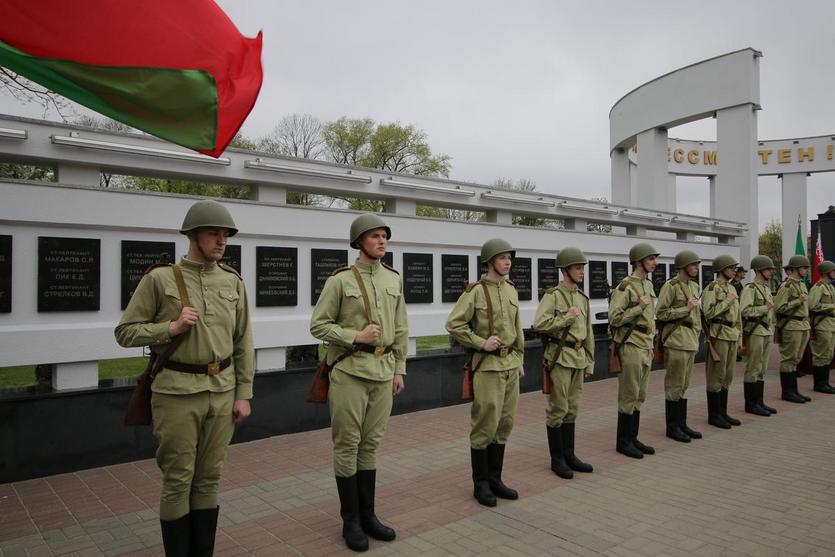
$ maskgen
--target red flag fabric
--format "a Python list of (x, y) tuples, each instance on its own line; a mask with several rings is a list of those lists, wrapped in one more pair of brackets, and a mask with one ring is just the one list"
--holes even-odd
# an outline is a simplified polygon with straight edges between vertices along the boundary
[(819, 231), (817, 238), (814, 254), (812, 272), (812, 284), (816, 283), (820, 279), (820, 275), (818, 271), (818, 266), (824, 259), (821, 236)]

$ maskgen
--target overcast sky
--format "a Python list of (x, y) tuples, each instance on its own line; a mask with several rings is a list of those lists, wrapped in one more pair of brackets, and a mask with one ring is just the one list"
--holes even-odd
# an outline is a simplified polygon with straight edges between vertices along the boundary
[[(630, 2), (595, 1), (573, 2), (519, 0), (323, 1), (220, 0), (220, 4), (246, 36), (264, 30), (264, 85), (256, 106), (242, 130), (250, 137), (263, 136), (285, 113), (310, 113), (326, 121), (345, 116), (414, 124), (427, 132), (433, 150), (452, 156), (451, 178), (488, 183), (499, 177), (533, 179), (541, 191), (581, 197), (610, 196), (610, 169), (608, 151), (608, 110), (623, 94), (659, 75), (701, 60), (749, 46), (764, 52), (760, 62), (762, 110), (758, 122), (760, 139), (835, 134), (835, 32), (835, 2), (807, 0), (801, 3), (768, 1)], [(707, 179), (678, 179), (679, 212), (708, 214)], [(835, 202), (835, 174), (816, 174), (809, 179), (809, 216)], [(780, 217), (780, 186), (776, 177), (760, 181), (760, 225)], [(715, 120), (708, 120), (670, 130), (670, 136), (715, 140)], [(24, 113), (11, 100), (0, 97), (3, 112)]]

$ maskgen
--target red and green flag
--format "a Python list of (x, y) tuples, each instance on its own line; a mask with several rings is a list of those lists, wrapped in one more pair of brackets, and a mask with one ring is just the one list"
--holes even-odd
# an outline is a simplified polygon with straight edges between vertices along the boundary
[(233, 138), (253, 107), (262, 83), (261, 33), (255, 39), (242, 36), (227, 15), (212, 0), (0, 0), (0, 65), (97, 112), (161, 138), (217, 158)]

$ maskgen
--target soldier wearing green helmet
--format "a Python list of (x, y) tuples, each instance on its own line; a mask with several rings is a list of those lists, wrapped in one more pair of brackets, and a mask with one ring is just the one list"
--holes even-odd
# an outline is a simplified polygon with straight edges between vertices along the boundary
[(663, 285), (659, 294), (657, 313), (660, 324), (659, 333), (663, 347), (666, 367), (665, 382), (666, 436), (677, 441), (689, 442), (693, 439), (700, 439), (703, 435), (687, 426), (687, 401), (685, 395), (690, 383), (695, 356), (698, 349), (701, 324), (698, 279), (700, 257), (691, 250), (684, 250), (677, 254), (674, 261), (678, 274)]
[(546, 413), (547, 434), (552, 471), (560, 477), (567, 479), (573, 478), (573, 471), (592, 472), (593, 468), (575, 455), (575, 424), (579, 411), (585, 376), (593, 374), (594, 360), (594, 336), (592, 330), (589, 299), (577, 286), (582, 283), (587, 259), (579, 248), (569, 247), (560, 251), (556, 259), (556, 266), (561, 269), (563, 280), (558, 286), (548, 289), (541, 300), (534, 318), (533, 328), (542, 334), (545, 348), (544, 353), (543, 373), (547, 373), (551, 385)]
[(806, 256), (796, 255), (791, 257), (784, 267), (787, 273), (787, 278), (780, 286), (774, 300), (777, 322), (776, 326), (779, 330), (779, 345), (781, 358), (780, 373), (782, 392), (781, 399), (796, 403), (810, 402), (811, 398), (799, 393), (797, 365), (801, 360), (810, 336), (809, 308), (807, 302), (808, 293), (805, 282), (810, 266)]
[(481, 261), (487, 266), (487, 272), (479, 281), (468, 284), (447, 319), (446, 329), (462, 345), (472, 351), (473, 397), (470, 440), (472, 477), (474, 486), (473, 495), (479, 503), (486, 506), (496, 506), (497, 498), (518, 499), (518, 493), (503, 483), (502, 474), (505, 448), (514, 424), (519, 394), (519, 380), (523, 375), (524, 337), (519, 310), (518, 292), (508, 276), (516, 250), (504, 239), (491, 239), (484, 243), (481, 250)]
[[(239, 231), (227, 209), (215, 201), (207, 200), (194, 203), (185, 216), (180, 232), (189, 238), (188, 254), (177, 265), (158, 265), (148, 270), (135, 291), (115, 331), (117, 342), (124, 347), (149, 346), (155, 355), (164, 353), (177, 336), (179, 344), (152, 383), (152, 407), (153, 431), (159, 443), (156, 458), (163, 475), (160, 517), (163, 542), (167, 556), (212, 555), (218, 515), (218, 488), (221, 470), (235, 425), (250, 415), (254, 369), (254, 354), (251, 325), (245, 287), (237, 271), (220, 263), (228, 238)], [(178, 286), (176, 272), (181, 273), (189, 304)]]
[(815, 337), (810, 340), (815, 391), (830, 394), (835, 393), (835, 389), (829, 383), (830, 366), (835, 350), (835, 287), (832, 282), (835, 277), (835, 263), (827, 260), (821, 262), (818, 266), (818, 271), (820, 278), (812, 287), (809, 292), (808, 304)]
[(720, 359), (717, 363), (710, 357), (706, 359), (706, 389), (708, 408), (708, 424), (724, 429), (729, 429), (733, 426), (741, 425), (740, 421), (727, 414), (728, 393), (733, 379), (737, 353), (737, 346), (740, 330), (740, 315), (738, 294), (732, 283), (736, 275), (738, 262), (731, 255), (720, 255), (713, 260), (712, 267), (717, 279), (707, 285), (703, 293), (703, 312), (710, 329), (704, 333), (710, 339), (715, 350), (719, 355)]
[(754, 280), (743, 288), (740, 300), (740, 310), (742, 321), (742, 344), (744, 352), (743, 358), (745, 363), (744, 386), (745, 412), (765, 417), (774, 414), (777, 410), (764, 403), (764, 382), (773, 333), (772, 329), (774, 322), (774, 304), (769, 283), (776, 269), (772, 261), (768, 256), (758, 255), (751, 260), (750, 266), (755, 275)]
[(395, 396), (405, 388), (406, 358), (408, 347), (408, 326), (401, 279), (398, 272), (382, 262), (392, 231), (378, 215), (366, 214), (356, 218), (350, 226), (349, 245), (360, 252), (354, 265), (338, 269), (328, 278), (311, 316), (310, 333), (327, 344), (326, 362), (332, 366), (328, 399), (330, 407), (333, 448), (333, 464), (341, 507), (342, 533), (348, 547), (355, 551), (367, 551), (368, 537), (389, 542), (397, 537), (394, 530), (380, 522), (375, 513), (376, 450), (383, 436)]
[(622, 280), (612, 293), (608, 315), (613, 342), (620, 357), (622, 371), (618, 376), (618, 416), (616, 440), (616, 451), (632, 458), (643, 458), (645, 454), (654, 454), (654, 448), (638, 440), (640, 425), (640, 411), (645, 400), (652, 358), (652, 343), (655, 330), (655, 306), (656, 298), (653, 286), (648, 277), (656, 269), (659, 252), (649, 243), (638, 243), (630, 249), (629, 258), (633, 268), (632, 274)]

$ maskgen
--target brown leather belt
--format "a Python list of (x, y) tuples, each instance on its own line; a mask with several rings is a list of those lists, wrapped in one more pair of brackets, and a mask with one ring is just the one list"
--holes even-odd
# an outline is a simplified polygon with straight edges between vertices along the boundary
[(354, 344), (354, 347), (359, 351), (375, 355), (375, 356), (380, 357), (391, 352), (393, 348), (392, 346), (382, 347), (384, 346), (377, 346), (366, 344)]
[(503, 358), (505, 358), (515, 350), (511, 347), (502, 346), (493, 351), (474, 350), (474, 352), (478, 352), (483, 354), (492, 355)]
[(729, 321), (721, 319), (711, 319), (710, 322), (712, 324), (721, 324), (729, 327), (733, 327), (736, 325), (735, 324)]
[(546, 342), (549, 344), (558, 345), (562, 344), (562, 346), (576, 350), (582, 350), (584, 342), (582, 341), (568, 341), (568, 340), (560, 342), (560, 340), (555, 338), (548, 335), (546, 338)]
[(218, 362), (211, 362), (207, 364), (189, 364), (177, 362), (169, 360), (164, 367), (168, 369), (180, 372), (196, 374), (216, 375), (231, 365), (231, 357), (228, 357)]

